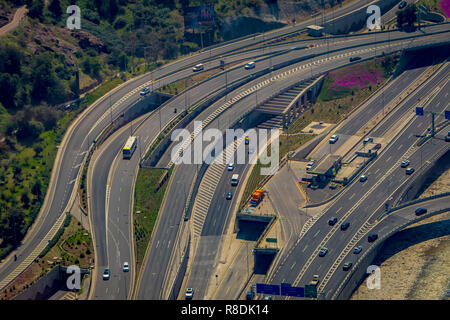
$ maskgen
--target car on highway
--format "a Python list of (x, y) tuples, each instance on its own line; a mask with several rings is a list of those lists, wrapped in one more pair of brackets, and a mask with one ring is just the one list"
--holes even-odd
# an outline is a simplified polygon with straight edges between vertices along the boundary
[(103, 274), (103, 280), (109, 280), (110, 278), (110, 272), (109, 268), (105, 268)]
[(306, 169), (307, 171), (312, 169), (312, 168), (314, 164), (314, 160), (312, 160), (306, 165)]
[(255, 62), (251, 61), (252, 62), (247, 63), (244, 67), (246, 70), (255, 68)]
[(352, 62), (356, 61), (361, 60), (361, 57), (356, 56), (358, 57), (351, 57), (350, 56), (349, 61)]
[(410, 175), (416, 170), (412, 167), (408, 167), (410, 168), (407, 168), (405, 172), (407, 175)]
[(124, 262), (123, 267), (123, 272), (128, 272), (129, 270), (129, 266), (128, 262)]
[(310, 285), (317, 286), (320, 281), (319, 276), (320, 275), (314, 275), (312, 281), (311, 279)]
[(345, 271), (347, 271), (351, 269), (352, 265), (352, 263), (350, 262), (346, 262), (345, 264), (344, 262), (343, 269)]
[(353, 252), (354, 254), (358, 254), (362, 251), (362, 247), (360, 246), (356, 246), (355, 248), (354, 246)]
[(407, 2), (405, 1), (401, 1), (398, 6), (399, 10), (400, 9), (404, 8), (407, 4)]
[(321, 248), (318, 255), (321, 257), (323, 257), (327, 254), (328, 250), (326, 247), (322, 247), (324, 248)]
[(253, 291), (248, 291), (246, 295), (246, 300), (253, 300), (254, 296), (255, 295)]
[(144, 88), (140, 91), (140, 95), (143, 96), (149, 93), (150, 92), (150, 88), (146, 87)]
[(194, 289), (192, 288), (187, 288), (185, 295), (185, 299), (188, 300), (192, 300), (194, 293)]
[(401, 167), (404, 168), (408, 167), (408, 166), (410, 163), (410, 161), (406, 159), (407, 160), (403, 160), (401, 163)]
[(248, 145), (249, 143), (249, 138), (250, 137), (246, 136), (244, 142), (245, 140), (245, 144)]
[(234, 167), (234, 165), (235, 164), (232, 163), (228, 164), (227, 170), (229, 171), (233, 171)]
[(350, 222), (346, 221), (347, 222), (342, 223), (340, 227), (340, 229), (344, 231), (344, 230), (348, 229), (349, 225), (350, 227)]
[(272, 300), (272, 296), (266, 296), (262, 299), (265, 300)]
[(367, 176), (366, 175), (362, 175), (360, 178), (360, 182), (365, 182), (367, 180)]
[(427, 209), (425, 208), (418, 208), (415, 210), (415, 214), (418, 216), (422, 215), (423, 214), (427, 213)]
[(445, 139), (444, 137), (445, 142), (450, 142), (450, 136), (445, 136)]
[(328, 223), (330, 226), (334, 226), (337, 222), (339, 220), (335, 217), (333, 217), (329, 219)]
[(378, 234), (374, 233), (370, 234), (369, 234), (368, 238), (368, 242), (373, 242), (378, 239)]
[(198, 64), (196, 65), (191, 69), (195, 72), (200, 71), (204, 69), (204, 65), (202, 64)]
[(373, 138), (372, 137), (368, 137), (364, 139), (363, 144), (366, 144), (370, 142), (373, 142)]
[(338, 135), (332, 135), (329, 140), (329, 143), (332, 144), (336, 143), (338, 141), (339, 137)]
[(230, 192), (229, 191), (226, 195), (226, 199), (229, 200), (233, 199), (232, 198), (232, 193)]

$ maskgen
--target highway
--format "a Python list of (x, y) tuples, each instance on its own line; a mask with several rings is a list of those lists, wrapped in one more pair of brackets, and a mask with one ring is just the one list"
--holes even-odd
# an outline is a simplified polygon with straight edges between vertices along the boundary
[[(208, 50), (185, 57), (126, 83), (112, 93), (103, 97), (94, 105), (79, 116), (69, 130), (60, 146), (52, 173), (52, 177), (45, 202), (37, 219), (18, 249), (14, 252), (17, 256), (17, 261), (12, 261), (11, 255), (0, 264), (0, 288), (4, 287), (26, 268), (44, 248), (47, 242), (56, 231), (54, 227), (61, 223), (62, 214), (70, 209), (75, 192), (74, 186), (79, 176), (79, 169), (89, 147), (94, 139), (109, 123), (109, 119), (120, 114), (138, 99), (138, 91), (145, 86), (159, 87), (190, 75), (192, 66), (202, 61), (207, 60), (262, 41), (295, 31), (300, 30), (306, 26), (307, 22), (292, 28), (288, 27), (269, 33), (236, 41), (213, 47)], [(336, 11), (336, 16), (340, 13), (349, 12), (369, 1), (355, 1), (355, 2)], [(219, 58), (213, 64), (219, 66)], [(171, 79), (164, 79), (170, 76), (175, 76)], [(211, 66), (205, 65), (206, 69)]]
[[(60, 216), (70, 209), (81, 164), (92, 141), (110, 122), (111, 117), (117, 117), (133, 103), (140, 98), (137, 92), (143, 87), (152, 84), (154, 89), (184, 78), (192, 73), (190, 68), (196, 63), (215, 57), (215, 60), (205, 64), (206, 69), (219, 65), (220, 55), (240, 48), (290, 32), (299, 30), (312, 21), (275, 31), (210, 49), (167, 65), (151, 73), (128, 82), (87, 110), (78, 118), (66, 135), (60, 147), (52, 175), (52, 181), (41, 213), (35, 224), (24, 239), (23, 244), (16, 252), (19, 261), (14, 262), (10, 258), (0, 264), (0, 287), (4, 287), (10, 281), (22, 270), (33, 261), (46, 244), (44, 240)], [(148, 128), (156, 129), (147, 135), (143, 134), (142, 144), (149, 144), (160, 128), (155, 126), (155, 122), (166, 124), (173, 118), (173, 106), (183, 109), (186, 99), (181, 95), (174, 99), (159, 113), (160, 117), (156, 121), (156, 112), (147, 125), (142, 127), (143, 132), (147, 132)], [(190, 90), (189, 99), (191, 105), (207, 95), (214, 88), (222, 87), (224, 80), (217, 77), (209, 83), (210, 87), (203, 87), (194, 92)], [(291, 50), (288, 54), (269, 58), (258, 64), (253, 72), (287, 61), (298, 58), (297, 50)], [(247, 75), (241, 68), (228, 72), (228, 78), (229, 82)], [(404, 37), (403, 33), (399, 32), (382, 35), (391, 37), (391, 43), (385, 47), (386, 51), (390, 49), (395, 50), (395, 36)], [(347, 10), (347, 12), (370, 1), (360, 1), (334, 12), (335, 16)], [(108, 208), (119, 208), (119, 212), (131, 208), (125, 201), (118, 207), (114, 202), (109, 204)], [(417, 43), (427, 43), (426, 36), (416, 41), (403, 42), (402, 46), (413, 46)], [(127, 219), (122, 219), (116, 229), (119, 233), (129, 229), (126, 225)], [(94, 198), (100, 197), (100, 202), (105, 193), (93, 185)], [(249, 59), (248, 52), (228, 60), (227, 64), (236, 60)], [(308, 54), (322, 53), (323, 45), (308, 49)], [(332, 48), (336, 50), (346, 48), (347, 43), (336, 41)], [(106, 150), (103, 156), (109, 159), (117, 156), (117, 152)], [(321, 73), (321, 67), (310, 64), (310, 73)], [(430, 32), (449, 29), (446, 25), (429, 28)], [(120, 191), (109, 190), (111, 199), (115, 201), (119, 199), (116, 195)], [(108, 254), (104, 252), (99, 254), (101, 260), (111, 262)], [(360, 37), (353, 46), (361, 46), (367, 39)], [(115, 240), (109, 241), (106, 236), (96, 236), (96, 239), (104, 238), (109, 247)], [(366, 52), (354, 51), (358, 54), (370, 56), (371, 50), (367, 48)], [(433, 37), (437, 41), (444, 41), (445, 37), (441, 34)], [(108, 174), (112, 181), (117, 181), (112, 172)], [(120, 168), (125, 170), (132, 169), (134, 164), (130, 162), (130, 168)], [(348, 56), (342, 56), (336, 59), (346, 60)], [(105, 180), (106, 171), (102, 171), (101, 176)], [(115, 258), (111, 260), (117, 262), (124, 260)], [(262, 52), (253, 51), (256, 57)], [(103, 228), (103, 233), (108, 234), (107, 228)], [(113, 235), (111, 239), (118, 239), (118, 235)], [(122, 253), (122, 258), (131, 256)], [(181, 196), (179, 200), (180, 206), (183, 201)], [(131, 180), (127, 187), (133, 186)], [(124, 233), (125, 240), (129, 238)], [(113, 252), (108, 247), (107, 252)], [(184, 190), (184, 185), (179, 187)], [(189, 175), (185, 178), (189, 181)], [(381, 41), (382, 37), (376, 40)], [(127, 288), (127, 284), (122, 287)]]
[[(171, 230), (172, 236), (165, 230), (163, 235), (159, 235), (159, 227), (155, 235), (156, 242), (153, 239), (153, 246), (149, 255), (158, 259), (151, 259), (147, 266), (144, 274), (140, 283), (146, 283), (145, 290), (140, 291), (138, 295), (138, 299), (161, 299), (160, 293), (153, 289), (162, 283), (162, 275), (167, 268), (162, 261), (162, 253), (155, 253), (159, 252), (155, 246), (155, 243), (162, 243), (166, 244), (173, 243), (176, 236), (176, 230)], [(172, 224), (180, 222), (186, 198), (183, 198), (183, 193), (175, 192), (169, 188), (167, 197), (170, 199), (176, 199), (180, 206), (175, 208), (171, 202), (170, 209), (164, 208), (161, 215), (161, 219), (167, 219), (173, 222)], [(255, 96), (252, 97), (246, 96), (228, 111), (223, 114), (216, 123), (233, 123), (229, 120), (230, 112), (234, 112), (239, 113), (232, 118), (237, 119), (248, 110), (255, 106)], [(316, 67), (314, 67), (314, 73), (320, 73), (334, 68), (348, 63), (347, 59), (348, 55), (341, 55), (337, 54), (336, 57), (320, 60), (320, 64), (316, 63)], [(302, 79), (293, 77), (289, 78), (292, 82), (286, 81), (282, 84), (278, 83), (274, 90), (271, 86), (257, 92), (258, 99), (264, 100), (265, 97), (268, 97), (275, 92), (279, 91), (281, 87), (285, 87)], [(354, 51), (364, 56), (369, 58), (375, 49), (373, 48), (365, 51), (363, 49)], [(184, 181), (183, 178), (177, 176), (177, 172), (182, 172), (186, 176), (186, 171), (183, 166), (183, 170), (175, 171), (173, 181)], [(314, 64), (305, 61), (303, 65), (306, 70)], [(301, 63), (279, 70), (281, 71), (301, 65)], [(311, 75), (307, 73), (299, 73), (299, 75), (307, 78)], [(189, 189), (190, 181), (186, 181), (184, 189)], [(170, 254), (170, 250), (164, 249), (164, 254)], [(393, 45), (390, 49), (396, 49)], [(168, 255), (165, 261), (169, 261)], [(382, 51), (380, 46), (377, 50)], [(152, 263), (151, 260), (159, 262)], [(230, 98), (234, 95), (229, 94)], [(159, 283), (151, 282), (154, 281)]]
[[(424, 68), (413, 68), (405, 72), (398, 78), (393, 81), (386, 90), (386, 94), (382, 95), (378, 94), (367, 101), (367, 106), (353, 114), (337, 129), (336, 133), (341, 137), (332, 150), (336, 150), (345, 142), (344, 140), (357, 132), (371, 120), (373, 116), (379, 112), (383, 107), (385, 102), (389, 102), (397, 99), (401, 92), (405, 90), (413, 80), (424, 72)], [(447, 77), (448, 67), (440, 73), (440, 77), (436, 77), (426, 88), (414, 93), (408, 100), (413, 102), (417, 101), (417, 97), (423, 96), (427, 89), (430, 90)], [(287, 218), (288, 224), (283, 223), (285, 229), (291, 232), (286, 236), (290, 238), (283, 252), (287, 252), (291, 255), (290, 249), (292, 242), (297, 240), (299, 232), (292, 233), (290, 226), (298, 225), (298, 219)], [(224, 200), (220, 200), (223, 192), (220, 188), (215, 193), (214, 197), (218, 199), (210, 207), (214, 209), (209, 211), (207, 216), (214, 216), (219, 217), (226, 213), (229, 214), (227, 211), (217, 210), (224, 204)], [(277, 199), (276, 194), (272, 194), (271, 198), (278, 208), (277, 212), (281, 212), (281, 216), (285, 218), (291, 214), (290, 212), (282, 212), (285, 202), (291, 199), (284, 199), (283, 193)], [(406, 106), (402, 105), (389, 119), (390, 126), (393, 126), (393, 121), (399, 118), (399, 113), (404, 113), (411, 108), (410, 104)], [(318, 149), (317, 153), (328, 153), (330, 148), (326, 138), (323, 147)], [(297, 213), (299, 220), (302, 215), (298, 215), (297, 204), (292, 207), (294, 214)], [(283, 185), (277, 186), (281, 189), (284, 188), (284, 180), (280, 180)], [(218, 183), (223, 187), (226, 180)], [(195, 287), (201, 286), (201, 283), (195, 283)], [(294, 265), (294, 262), (289, 261), (288, 264)], [(205, 289), (200, 288), (200, 294)], [(194, 283), (190, 283), (189, 286), (194, 286)], [(304, 221), (299, 224), (303, 225)], [(295, 261), (295, 257), (291, 259)], [(275, 179), (278, 179), (276, 174)]]
[[(320, 218), (310, 228), (302, 238), (298, 240), (289, 256), (278, 266), (269, 281), (274, 284), (284, 282), (300, 285), (308, 284), (314, 274), (319, 274), (321, 279), (332, 276), (335, 268), (342, 260), (341, 254), (345, 252), (348, 243), (357, 235), (365, 234), (371, 228), (375, 218), (381, 214), (385, 202), (389, 200), (395, 191), (403, 186), (412, 176), (405, 175), (405, 169), (400, 168), (400, 160), (409, 158), (417, 173), (420, 169), (420, 164), (435, 159), (437, 153), (448, 150), (449, 145), (442, 140), (431, 139), (418, 150), (413, 146), (418, 142), (414, 135), (424, 133), (430, 122), (429, 116), (414, 117), (396, 138), (394, 143), (390, 144), (363, 173), (370, 178), (363, 184), (358, 180), (348, 187), (327, 209)], [(333, 281), (322, 281), (318, 289), (323, 292), (323, 298), (329, 299), (333, 290), (339, 282), (335, 277)], [(430, 105), (435, 111), (444, 110), (448, 102), (443, 95), (439, 95), (431, 101)], [(328, 247), (329, 251), (325, 257), (318, 257), (317, 253), (321, 247)], [(328, 226), (327, 222), (333, 215), (339, 219), (337, 224), (333, 227)], [(345, 231), (338, 230), (342, 221), (350, 221), (350, 227)], [(417, 101), (408, 99), (410, 113)], [(443, 92), (448, 91), (450, 85), (448, 82), (440, 88)], [(446, 69), (439, 80), (448, 79), (448, 69)], [(440, 82), (434, 82), (427, 87), (429, 92)], [(295, 260), (297, 267), (290, 269)], [(342, 275), (341, 269), (334, 274)], [(358, 199), (358, 201), (349, 201), (350, 198)], [(387, 168), (386, 163), (390, 164)]]

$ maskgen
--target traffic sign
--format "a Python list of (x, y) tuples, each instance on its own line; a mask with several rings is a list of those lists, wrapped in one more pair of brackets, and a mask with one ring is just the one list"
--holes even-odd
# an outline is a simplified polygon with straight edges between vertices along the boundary
[(264, 284), (257, 283), (256, 286), (256, 290), (257, 294), (263, 294), (280, 295), (280, 286), (276, 285)]
[(317, 289), (315, 285), (305, 285), (305, 297), (313, 298), (317, 298)]
[(282, 283), (281, 286), (281, 295), (295, 297), (305, 297), (305, 292), (304, 287), (294, 287), (287, 283)]
[(423, 107), (416, 107), (416, 115), (421, 116), (425, 115), (424, 114), (424, 110)]

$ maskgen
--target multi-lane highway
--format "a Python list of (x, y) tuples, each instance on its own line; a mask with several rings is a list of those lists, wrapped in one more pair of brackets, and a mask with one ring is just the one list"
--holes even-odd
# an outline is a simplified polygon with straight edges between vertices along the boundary
[[(16, 253), (18, 260), (7, 259), (0, 266), (0, 288), (2, 288), (29, 265), (45, 246), (54, 229), (55, 223), (70, 207), (75, 194), (75, 186), (80, 173), (80, 168), (93, 141), (112, 120), (140, 98), (138, 91), (147, 85), (155, 89), (192, 75), (191, 66), (203, 61), (206, 70), (219, 66), (221, 59), (229, 63), (260, 57), (254, 70), (245, 70), (241, 67), (233, 68), (198, 85), (177, 96), (147, 118), (137, 130), (135, 126), (133, 133), (139, 136), (139, 148), (144, 152), (162, 128), (175, 117), (174, 108), (181, 110), (187, 106), (186, 101), (193, 105), (225, 86), (259, 71), (283, 64), (295, 63), (267, 75), (267, 82), (252, 90), (261, 79), (253, 80), (239, 91), (250, 90), (248, 94), (221, 115), (223, 124), (231, 124), (257, 104), (250, 92), (254, 92), (261, 101), (288, 85), (314, 74), (318, 74), (346, 64), (350, 55), (358, 55), (366, 59), (378, 54), (431, 43), (447, 42), (447, 38), (448, 25), (431, 26), (420, 32), (407, 34), (400, 32), (380, 33), (377, 37), (363, 35), (333, 39), (308, 41), (315, 45), (307, 50), (304, 42), (279, 46), (269, 52), (266, 48), (230, 55), (229, 52), (304, 29), (312, 20), (294, 26), (224, 44), (181, 59), (124, 84), (86, 110), (72, 125), (61, 144), (55, 164), (49, 189), (41, 214)], [(130, 217), (134, 181), (139, 160), (137, 154), (129, 161), (124, 162), (120, 157), (120, 148), (128, 135), (127, 128), (120, 131), (107, 141), (106, 147), (99, 153), (90, 170), (91, 174), (89, 197), (90, 212), (96, 246), (96, 291), (91, 295), (97, 298), (128, 298), (131, 292), (133, 278), (137, 276), (133, 271), (124, 275), (121, 271), (121, 264), (127, 260), (133, 265), (132, 243)], [(147, 262), (142, 275), (138, 298), (161, 298), (164, 275), (173, 247), (187, 195), (185, 191), (195, 175), (195, 169), (178, 166), (173, 173), (173, 180), (164, 205), (161, 211), (157, 230), (152, 238)], [(356, 1), (325, 16), (325, 21), (366, 5), (369, 1)], [(112, 279), (108, 283), (100, 281), (101, 273), (106, 265), (112, 268)], [(372, 41), (381, 42), (390, 39), (374, 48), (367, 44)], [(318, 58), (312, 58), (302, 63), (297, 61), (315, 55), (322, 55)], [(214, 104), (208, 109), (210, 114), (218, 105)], [(160, 241), (164, 242), (167, 249), (161, 250)], [(152, 262), (153, 257), (158, 258), (158, 264)], [(159, 235), (166, 232), (164, 241)], [(325, 50), (331, 50), (325, 57)], [(236, 90), (229, 95), (237, 95)], [(152, 276), (157, 283), (152, 283)]]
[[(420, 148), (416, 146), (418, 139), (414, 135), (425, 133), (430, 122), (430, 117), (414, 117), (390, 144), (363, 173), (370, 178), (364, 183), (357, 181), (351, 185), (325, 210), (321, 216), (295, 245), (292, 252), (275, 270), (268, 282), (273, 283), (287, 282), (296, 285), (304, 285), (310, 282), (314, 274), (319, 274), (321, 279), (326, 279), (319, 284), (318, 290), (322, 292), (324, 298), (329, 299), (345, 275), (341, 264), (349, 249), (353, 249), (356, 237), (360, 239), (376, 224), (375, 219), (381, 214), (385, 202), (408, 181), (420, 172), (421, 168), (427, 161), (432, 162), (450, 147), (444, 140), (431, 139)], [(440, 89), (444, 92), (449, 91), (448, 75), (449, 69), (445, 68), (440, 77), (436, 77), (426, 88), (430, 92), (442, 81), (448, 80)], [(437, 95), (428, 106), (439, 113), (447, 107), (448, 101), (443, 95)], [(405, 175), (405, 169), (400, 167), (401, 159), (409, 158), (416, 171), (412, 176)], [(323, 247), (328, 247), (329, 251), (325, 257), (318, 257), (318, 251)], [(338, 222), (334, 227), (330, 227), (327, 222), (333, 216), (338, 217)], [(340, 224), (345, 221), (350, 222), (350, 227), (344, 231), (340, 231)], [(407, 104), (411, 113), (418, 100), (409, 100)], [(295, 261), (295, 266), (291, 268)]]
[[(302, 79), (301, 76), (306, 78), (311, 75), (308, 72), (314, 64), (306, 60), (303, 65), (301, 63), (287, 67), (274, 74), (282, 74), (283, 71), (289, 73), (285, 70), (300, 68), (296, 70), (305, 70), (306, 72), (296, 74), (297, 78), (293, 77), (289, 77), (291, 82), (283, 78), (284, 81), (277, 81), (274, 86), (269, 86), (263, 90), (258, 91), (258, 100), (262, 101), (265, 98), (285, 87)], [(167, 197), (174, 199), (179, 203), (179, 207), (174, 207), (174, 203), (170, 202), (170, 209), (163, 208), (161, 216), (161, 219), (170, 219), (172, 225), (180, 222), (186, 199), (183, 193), (177, 192), (169, 188)], [(153, 284), (152, 280), (162, 282), (162, 274), (167, 268), (161, 266), (162, 258), (157, 252), (163, 253), (155, 247), (150, 249), (156, 251), (148, 256), (157, 256), (159, 258), (153, 262), (150, 260), (142, 277), (141, 283)], [(256, 105), (255, 93), (254, 95), (246, 97), (239, 101), (229, 110), (221, 115), (215, 123), (216, 125), (222, 123), (230, 124), (230, 113), (238, 113), (232, 118), (237, 119), (247, 111)], [(314, 68), (314, 73), (318, 72), (323, 72), (332, 68), (348, 63), (348, 55), (344, 54), (336, 54), (336, 56), (330, 56), (329, 60), (326, 58), (318, 60)], [(142, 291), (138, 297), (156, 299), (161, 298), (158, 292), (148, 288), (155, 288), (156, 285), (145, 285), (147, 295)], [(171, 237), (167, 231), (164, 231), (165, 240), (163, 242), (159, 237), (159, 229), (154, 236), (159, 241), (153, 242), (154, 246), (158, 243), (164, 243), (167, 245), (176, 238), (176, 230), (174, 230)], [(356, 50), (351, 54), (367, 54), (368, 57), (375, 52), (375, 47), (365, 51), (365, 49)], [(176, 187), (179, 188), (180, 181), (184, 181), (185, 176), (181, 177), (177, 177), (177, 172), (175, 172), (173, 180), (178, 182)], [(185, 187), (179, 189), (188, 191), (191, 179), (184, 183)], [(186, 170), (190, 168), (186, 166), (179, 172), (186, 176)], [(169, 254), (170, 250), (164, 249), (164, 256)], [(382, 48), (380, 46), (377, 51), (380, 53)], [(277, 80), (281, 80), (283, 76), (280, 76)], [(234, 94), (229, 94), (230, 99)], [(391, 47), (392, 43), (387, 45)], [(406, 45), (410, 44), (407, 41)], [(195, 171), (195, 168), (190, 169)], [(194, 173), (190, 176), (193, 177)], [(244, 88), (240, 91), (244, 91)]]

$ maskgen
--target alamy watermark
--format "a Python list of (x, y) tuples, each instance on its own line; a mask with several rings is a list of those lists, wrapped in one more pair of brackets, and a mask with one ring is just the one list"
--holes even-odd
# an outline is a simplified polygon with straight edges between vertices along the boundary
[(76, 5), (69, 5), (71, 6), (67, 7), (66, 13), (70, 15), (67, 19), (66, 24), (67, 28), (71, 30), (77, 29), (81, 29), (81, 12), (80, 8)]
[[(199, 132), (192, 140), (191, 133), (186, 129), (177, 129), (172, 132), (171, 141), (178, 142), (171, 151), (171, 159), (174, 164), (200, 164), (204, 163), (209, 164), (256, 164), (257, 160), (262, 164), (261, 175), (272, 175), (278, 170), (279, 164), (279, 129), (249, 129), (245, 131), (242, 129), (226, 129), (225, 134), (218, 129), (213, 128), (202, 130), (202, 121), (194, 121), (194, 132)], [(224, 153), (224, 135), (226, 144), (230, 148)], [(234, 141), (241, 141), (239, 142), (234, 153)], [(203, 142), (208, 142), (209, 145), (203, 146)], [(243, 144), (244, 138), (248, 141)], [(267, 153), (270, 148), (270, 155)], [(245, 149), (248, 144), (248, 150)]]
[(368, 17), (367, 22), (367, 28), (370, 30), (377, 29), (381, 29), (381, 10), (379, 6), (375, 5), (371, 5), (367, 8), (366, 13), (368, 14), (372, 14)]
[(81, 271), (79, 267), (75, 265), (70, 265), (72, 266), (67, 267), (66, 273), (71, 275), (67, 278), (66, 285), (69, 290), (80, 290), (81, 288)]
[(368, 275), (366, 284), (368, 289), (370, 290), (377, 289), (377, 290), (381, 289), (381, 269), (376, 265), (369, 265), (366, 271), (369, 276)]

